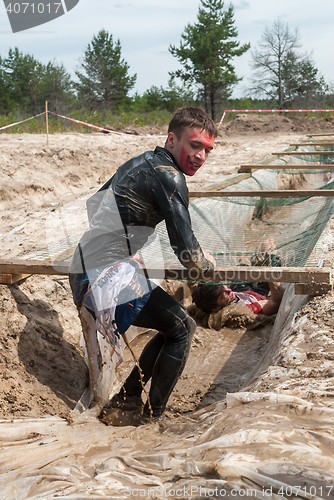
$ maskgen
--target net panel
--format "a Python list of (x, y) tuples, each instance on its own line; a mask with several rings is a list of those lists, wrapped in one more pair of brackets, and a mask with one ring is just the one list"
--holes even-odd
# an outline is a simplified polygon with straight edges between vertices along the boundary
[[(238, 197), (237, 191), (254, 190), (299, 189), (334, 189), (334, 182), (331, 170), (293, 170), (293, 165), (302, 161), (321, 164), (319, 157), (312, 155), (305, 160), (290, 156), (262, 160), (269, 166), (273, 167), (265, 170), (256, 170), (249, 177), (238, 182), (238, 176), (229, 176), (236, 182), (225, 189), (235, 191), (235, 195), (227, 198), (199, 198), (190, 202), (189, 208), (194, 232), (205, 252), (209, 252), (215, 257), (218, 266), (238, 265), (246, 259), (250, 259), (260, 251), (262, 243), (269, 239), (275, 240), (275, 252), (280, 257), (281, 265), (289, 267), (316, 266), (322, 253), (319, 239), (333, 213), (334, 203), (332, 197), (292, 198)], [(69, 260), (88, 223), (85, 208), (86, 197), (82, 197), (74, 206), (67, 206), (55, 213), (49, 229), (51, 235), (49, 247), (24, 257), (33, 259)], [(140, 253), (147, 267), (154, 265), (163, 269), (169, 266), (178, 266), (179, 262), (171, 249), (165, 225), (161, 223)], [(292, 165), (291, 171), (281, 171), (274, 167), (281, 163)], [(212, 190), (221, 185), (221, 179), (206, 188)], [(302, 147), (309, 152), (313, 147)]]

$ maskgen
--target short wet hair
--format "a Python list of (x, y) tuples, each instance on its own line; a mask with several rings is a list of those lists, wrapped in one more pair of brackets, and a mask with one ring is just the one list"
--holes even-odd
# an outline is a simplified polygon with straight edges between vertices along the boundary
[(199, 284), (192, 289), (192, 297), (193, 301), (198, 308), (204, 312), (209, 313), (214, 309), (216, 309), (218, 305), (217, 301), (221, 294), (224, 289), (223, 285), (213, 285)]
[(207, 130), (212, 137), (217, 137), (218, 133), (218, 129), (214, 122), (206, 112), (205, 110), (199, 107), (182, 107), (176, 110), (169, 124), (168, 133), (171, 132), (175, 133), (175, 134), (179, 140), (183, 132), (186, 127), (197, 127), (203, 130)]

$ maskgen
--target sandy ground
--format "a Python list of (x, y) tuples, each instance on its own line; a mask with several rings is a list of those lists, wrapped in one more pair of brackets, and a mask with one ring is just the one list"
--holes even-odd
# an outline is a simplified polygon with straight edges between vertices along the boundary
[[(67, 278), (56, 276), (31, 276), (24, 281), (8, 286), (0, 285), (0, 352), (0, 369), (2, 376), (0, 383), (0, 418), (12, 418), (18, 416), (69, 415), (82, 393), (87, 382), (87, 371), (80, 344), (80, 326), (72, 300)], [(133, 156), (164, 143), (163, 139), (95, 133), (85, 134), (51, 135), (47, 147), (45, 135), (11, 135), (2, 133), (0, 137), (0, 176), (1, 258), (12, 259), (46, 248), (45, 222), (55, 210), (81, 199), (93, 192), (115, 172), (117, 166)], [(270, 324), (254, 330), (234, 327), (223, 328), (218, 332), (198, 327), (187, 367), (171, 398), (168, 410), (172, 412), (188, 412), (222, 399), (226, 393), (238, 390), (265, 352), (270, 332)], [(304, 138), (306, 133), (333, 130), (333, 122), (316, 119), (290, 119), (278, 116), (251, 116), (240, 115), (230, 124), (222, 127), (215, 148), (206, 164), (188, 183), (190, 190), (200, 189), (227, 174), (236, 173), (240, 164), (256, 162)], [(311, 300), (307, 305), (308, 322), (304, 324), (305, 365), (311, 370), (314, 364), (314, 378), (319, 368), (319, 357), (328, 361), (333, 360), (332, 337), (334, 297), (328, 296)], [(280, 380), (274, 376), (261, 387), (261, 381), (257, 382), (256, 390), (272, 390)], [(127, 356), (119, 372), (121, 381), (133, 363)], [(137, 338), (135, 349), (138, 354), (149, 335)], [(328, 259), (332, 259), (334, 246), (329, 232), (329, 250)], [(289, 366), (289, 361), (283, 357), (276, 362), (284, 369)], [(298, 385), (303, 376), (301, 369), (292, 380)], [(328, 380), (333, 377), (332, 368), (326, 365), (327, 375)], [(226, 353), (219, 364), (216, 357), (222, 350)], [(151, 133), (160, 134), (166, 132), (156, 127)], [(139, 134), (141, 130), (133, 129), (127, 132)]]

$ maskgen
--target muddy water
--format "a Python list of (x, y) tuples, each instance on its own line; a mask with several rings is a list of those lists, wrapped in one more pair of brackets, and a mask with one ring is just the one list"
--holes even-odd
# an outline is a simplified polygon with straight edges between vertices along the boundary
[[(266, 350), (272, 326), (268, 322), (263, 326), (250, 331), (245, 328), (223, 328), (219, 331), (209, 329), (198, 326), (192, 344), (190, 354), (183, 373), (174, 390), (168, 402), (167, 411), (170, 416), (192, 412), (219, 401), (223, 400), (227, 392), (233, 392), (238, 391)], [(124, 360), (117, 372), (118, 383), (116, 385), (117, 389), (124, 381), (134, 365), (134, 359), (127, 349), (124, 354)], [(140, 335), (133, 340), (131, 346), (138, 359), (145, 345), (155, 333), (151, 331)], [(145, 394), (142, 398), (145, 402)]]

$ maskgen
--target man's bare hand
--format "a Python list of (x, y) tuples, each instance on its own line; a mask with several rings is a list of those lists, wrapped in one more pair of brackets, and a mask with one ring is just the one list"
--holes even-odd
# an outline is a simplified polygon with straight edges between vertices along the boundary
[(145, 264), (143, 259), (138, 255), (135, 255), (131, 257), (131, 259), (137, 262), (141, 265), (144, 266), (144, 264)]
[(205, 258), (211, 262), (212, 263), (213, 263), (215, 269), (216, 267), (216, 261), (212, 255), (210, 253), (204, 252), (204, 254)]

